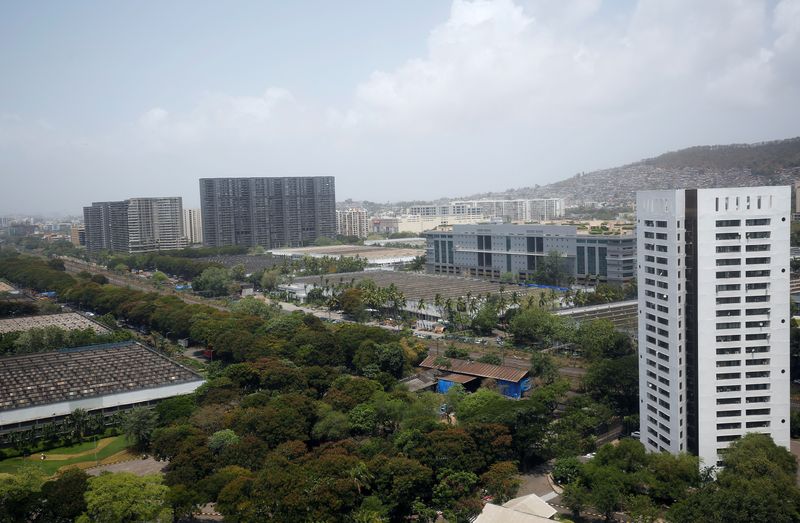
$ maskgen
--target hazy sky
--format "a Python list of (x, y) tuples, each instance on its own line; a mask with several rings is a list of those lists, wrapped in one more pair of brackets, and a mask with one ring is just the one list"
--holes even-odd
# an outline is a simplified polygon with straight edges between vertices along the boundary
[(335, 175), (338, 199), (424, 199), (547, 183), (579, 172), (618, 165), (690, 145), (758, 141), (800, 135), (800, 0), (634, 0), (470, 1), (465, 0), (182, 2), (161, 1), (27, 2), (0, 2), (0, 213), (45, 211), (78, 213), (89, 202), (139, 196), (184, 196), (184, 206), (198, 205), (198, 178), (216, 176)]

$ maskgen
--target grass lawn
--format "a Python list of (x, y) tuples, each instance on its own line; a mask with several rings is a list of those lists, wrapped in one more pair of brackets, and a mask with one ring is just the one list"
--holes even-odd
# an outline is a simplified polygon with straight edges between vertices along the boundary
[[(71, 446), (45, 451), (45, 455), (64, 455), (84, 453), (85, 454), (65, 459), (47, 459), (43, 461), (39, 459), (39, 453), (27, 458), (17, 457), (0, 461), (0, 473), (14, 473), (22, 464), (34, 465), (48, 475), (54, 475), (61, 467), (80, 464), (94, 464), (96, 455), (92, 451), (95, 445), (94, 440)], [(108, 443), (97, 451), (97, 460), (100, 461), (124, 450), (128, 446), (125, 436), (117, 436), (110, 439)]]

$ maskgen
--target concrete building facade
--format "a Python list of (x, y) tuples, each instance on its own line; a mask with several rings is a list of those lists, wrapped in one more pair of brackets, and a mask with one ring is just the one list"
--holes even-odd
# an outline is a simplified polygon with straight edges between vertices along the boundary
[(364, 238), (368, 237), (370, 230), (369, 226), (370, 222), (366, 210), (362, 208), (351, 208), (336, 211), (336, 231), (338, 235), (351, 237)]
[(335, 199), (335, 178), (328, 176), (308, 177), (210, 178), (200, 180), (200, 188), (203, 240), (204, 245), (215, 247), (231, 245), (262, 246), (266, 248), (295, 247), (312, 244), (319, 237), (335, 238), (336, 230)]
[(402, 216), (393, 216), (372, 218), (370, 226), (372, 232), (383, 234), (389, 234), (403, 232), (421, 234), (426, 231), (444, 226), (449, 226), (459, 224), (474, 224), (485, 220), (481, 217), (465, 216), (457, 216), (435, 215), (431, 216), (419, 215), (404, 215)]
[(489, 218), (501, 218), (508, 221), (515, 222), (546, 221), (558, 219), (564, 217), (564, 200), (559, 198), (542, 199), (487, 200), (456, 201), (450, 203), (453, 207), (479, 210), (481, 214)]
[(727, 445), (749, 432), (769, 433), (778, 445), (789, 446), (789, 220), (791, 212), (791, 193), (789, 187), (752, 187), (744, 188), (649, 191), (637, 193), (639, 311), (640, 418), (642, 442), (649, 451), (690, 452), (699, 456), (705, 466), (718, 465)]
[(148, 252), (184, 248), (187, 244), (183, 231), (182, 197), (158, 197), (156, 198), (134, 198), (122, 201), (106, 202), (95, 202), (90, 206), (84, 208), (84, 225), (87, 250), (94, 252), (101, 250), (107, 250), (115, 252)]
[(203, 242), (201, 209), (197, 208), (185, 208), (183, 211), (184, 231), (189, 244), (202, 244)]
[(449, 274), (488, 278), (494, 280), (500, 279), (503, 274), (510, 273), (520, 280), (529, 280), (536, 271), (540, 260), (553, 251), (561, 255), (566, 270), (577, 279), (590, 277), (602, 281), (621, 283), (632, 280), (635, 276), (635, 250), (636, 240), (634, 235), (579, 235), (575, 226), (555, 225), (531, 225), (481, 224), (477, 225), (454, 225), (450, 231), (429, 231), (424, 234), (427, 240), (427, 272), (437, 274)]

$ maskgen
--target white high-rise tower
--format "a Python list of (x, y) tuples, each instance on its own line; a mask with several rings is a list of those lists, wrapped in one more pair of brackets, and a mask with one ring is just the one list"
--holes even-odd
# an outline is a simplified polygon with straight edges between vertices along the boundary
[(769, 433), (777, 444), (789, 447), (789, 248), (791, 196), (790, 187), (749, 187), (745, 188), (647, 191), (637, 193), (637, 242), (639, 305), (640, 426), (642, 442), (649, 451), (690, 452), (699, 456), (705, 466), (718, 464), (728, 444), (749, 432)]

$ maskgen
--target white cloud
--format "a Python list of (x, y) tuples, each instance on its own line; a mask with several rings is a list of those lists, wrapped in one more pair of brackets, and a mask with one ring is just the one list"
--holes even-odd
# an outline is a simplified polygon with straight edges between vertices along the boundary
[[(774, 6), (762, 0), (639, 0), (630, 11), (609, 13), (600, 0), (565, 2), (531, 1), (523, 5), (509, 0), (454, 0), (447, 20), (430, 30), (426, 52), (392, 69), (376, 70), (353, 88), (352, 102), (335, 107), (318, 107), (312, 99), (300, 99), (286, 89), (271, 87), (260, 95), (207, 94), (189, 111), (157, 107), (144, 112), (135, 124), (94, 140), (89, 149), (97, 153), (103, 168), (111, 169), (116, 159), (122, 172), (152, 173), (152, 183), (170, 183), (192, 199), (199, 176), (260, 174), (264, 175), (325, 173), (336, 175), (339, 196), (380, 200), (462, 194), (553, 181), (578, 171), (622, 163), (686, 145), (767, 139), (796, 135), (800, 106), (796, 102), (800, 77), (800, 0), (783, 0)], [(11, 139), (19, 123), (0, 122), (0, 152)], [(82, 170), (64, 157), (65, 169)]]

